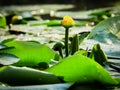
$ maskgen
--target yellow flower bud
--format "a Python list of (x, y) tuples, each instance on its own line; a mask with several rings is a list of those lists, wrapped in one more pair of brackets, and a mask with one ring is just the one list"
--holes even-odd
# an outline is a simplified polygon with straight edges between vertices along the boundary
[(12, 20), (19, 20), (23, 19), (22, 16), (14, 16), (13, 15)]
[(12, 24), (17, 22), (18, 21), (23, 19), (22, 16), (19, 16), (15, 15), (14, 17), (13, 15), (11, 22)]
[(72, 27), (75, 23), (73, 19), (69, 16), (64, 16), (62, 22), (61, 22), (64, 27)]

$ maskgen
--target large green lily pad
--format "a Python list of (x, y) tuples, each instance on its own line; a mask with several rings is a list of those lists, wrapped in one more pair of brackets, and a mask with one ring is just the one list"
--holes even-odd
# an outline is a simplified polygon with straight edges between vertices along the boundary
[(66, 82), (78, 82), (83, 84), (84, 83), (94, 83), (98, 82), (102, 84), (109, 85), (114, 85), (118, 84), (118, 82), (112, 78), (112, 77), (103, 67), (93, 60), (89, 58), (78, 53), (74, 55), (64, 59), (64, 60), (50, 68), (49, 67), (46, 71), (53, 73), (57, 76), (59, 76), (63, 77)]
[(54, 59), (56, 56), (57, 55), (56, 52), (55, 52), (46, 45), (45, 44), (41, 44), (37, 42), (33, 41), (23, 41), (11, 40), (13, 41), (4, 42), (4, 46), (5, 45), (9, 47), (15, 47), (13, 48), (9, 48), (1, 49), (0, 52), (3, 53), (7, 53), (15, 55), (21, 59), (16, 63), (13, 65), (22, 66), (37, 66), (42, 65), (39, 63), (44, 63), (49, 64), (51, 59)]

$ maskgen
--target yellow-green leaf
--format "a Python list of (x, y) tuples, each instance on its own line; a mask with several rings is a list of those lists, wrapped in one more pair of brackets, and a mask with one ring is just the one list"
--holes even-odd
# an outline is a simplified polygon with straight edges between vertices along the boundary
[(58, 76), (59, 76), (63, 77), (66, 82), (72, 82), (87, 83), (94, 83), (98, 82), (102, 84), (109, 85), (114, 85), (118, 84), (118, 82), (112, 78), (112, 76), (99, 64), (93, 60), (89, 58), (78, 53), (74, 55), (66, 58), (59, 63), (50, 68), (49, 67), (46, 71), (53, 73)]

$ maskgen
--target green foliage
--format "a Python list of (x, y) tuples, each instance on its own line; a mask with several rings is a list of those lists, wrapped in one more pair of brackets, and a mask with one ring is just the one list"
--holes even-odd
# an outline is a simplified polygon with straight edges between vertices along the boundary
[(81, 33), (80, 35), (76, 34), (72, 37), (70, 49), (71, 49), (71, 55), (72, 55), (79, 50), (79, 46), (87, 36), (88, 36), (89, 32), (84, 32), (86, 33)]
[(119, 83), (111, 77), (111, 76), (103, 67), (93, 60), (82, 55), (78, 53), (72, 56), (70, 56), (66, 58), (62, 61), (55, 65), (51, 67), (46, 70), (48, 72), (54, 73), (56, 76), (60, 76), (63, 77), (66, 82), (71, 82), (86, 83), (94, 83), (98, 82), (104, 85), (116, 85)]
[(63, 59), (63, 54), (62, 50), (64, 46), (64, 43), (62, 42), (56, 42), (56, 43), (53, 47), (54, 50), (59, 52), (59, 54)]
[(4, 44), (12, 41), (16, 39), (14, 38), (9, 38), (4, 40), (0, 43), (3, 44)]
[[(29, 25), (34, 26), (44, 25), (49, 26), (61, 26), (61, 21), (59, 20), (50, 20), (46, 21), (41, 21), (38, 23), (39, 22), (35, 23), (35, 22)], [(88, 21), (75, 21), (75, 25), (73, 26), (86, 26), (84, 25), (91, 23)]]
[(44, 25), (49, 26), (61, 26), (61, 24), (60, 20), (50, 20), (44, 21), (40, 20), (39, 22), (35, 23), (35, 22), (29, 25), (34, 26)]
[(86, 50), (82, 50), (84, 49), (80, 50), (74, 53), (76, 54), (80, 54), (85, 56), (88, 57), (88, 51)]
[(9, 25), (10, 23), (15, 24), (27, 24), (29, 20), (30, 21), (36, 21), (38, 19), (34, 17), (31, 13), (27, 11), (22, 11), (24, 12), (16, 12), (8, 13), (7, 17), (7, 21)]
[(110, 12), (110, 10), (103, 10), (101, 11), (92, 12), (90, 15), (90, 16), (94, 16), (94, 19), (93, 17), (91, 21), (98, 23), (103, 20), (110, 18), (112, 15)]
[(5, 53), (0, 53), (0, 64), (5, 65), (9, 65), (15, 63), (19, 61), (19, 58), (14, 55)]
[(4, 28), (5, 30), (6, 26), (6, 18), (0, 14), (0, 28)]
[(22, 85), (28, 85), (43, 84), (49, 84), (60, 83), (59, 79), (53, 74), (38, 70), (30, 68), (24, 67), (7, 66), (6, 66), (4, 66), (0, 68), (0, 81), (6, 83), (10, 85), (17, 85), (15, 86)]
[(71, 53), (72, 55), (77, 51), (79, 50), (79, 38), (77, 34), (75, 34), (72, 39), (71, 44)]
[(51, 26), (61, 26), (61, 22), (57, 20), (51, 20), (47, 22), (43, 22), (42, 24), (44, 25)]
[(7, 41), (6, 39), (6, 42), (4, 41), (3, 40), (4, 44), (5, 45), (9, 47), (15, 47), (13, 48), (2, 49), (1, 48), (0, 53), (7, 53), (15, 55), (20, 58), (19, 62), (18, 62), (13, 65), (20, 66), (31, 66), (35, 67), (33, 66), (39, 67), (39, 65), (41, 62), (45, 62), (45, 63), (49, 64), (51, 59), (54, 59), (56, 55), (59, 57), (54, 51), (47, 46), (43, 44), (41, 44), (37, 42), (38, 43), (31, 41), (18, 41), (14, 40), (10, 41), (9, 40)]
[(88, 39), (93, 39), (100, 42), (110, 44), (120, 44), (120, 16), (116, 16), (118, 17), (114, 17), (104, 20), (94, 27), (88, 37)]
[(89, 32), (83, 32), (85, 33), (81, 33), (79, 37), (79, 43), (80, 45), (89, 34)]
[(108, 61), (106, 56), (102, 49), (101, 48), (99, 44), (95, 44), (93, 47), (90, 57), (92, 58), (97, 62), (102, 65), (104, 65), (104, 63)]
[[(85, 84), (89, 84), (93, 83), (94, 84), (98, 83), (104, 85), (116, 85), (120, 84), (120, 78), (115, 78), (115, 79), (100, 65), (104, 65), (104, 62), (107, 62), (107, 58), (105, 54), (101, 48), (99, 44), (95, 44), (92, 50), (92, 52), (88, 52), (88, 50), (79, 50), (79, 44), (81, 44), (85, 38), (89, 35), (88, 39), (93, 39), (100, 42), (110, 44), (120, 44), (120, 16), (110, 18), (108, 18), (112, 16), (108, 9), (104, 10), (101, 10), (96, 12), (92, 11), (82, 14), (78, 12), (72, 13), (73, 14), (75, 19), (81, 20), (82, 19), (84, 21), (78, 21), (76, 20), (75, 26), (84, 26), (92, 21), (98, 23), (92, 30), (90, 34), (88, 33), (90, 32), (80, 33), (80, 36), (77, 35), (73, 36), (70, 49), (71, 49), (70, 54), (66, 59), (65, 57), (62, 61), (58, 61), (60, 57), (59, 55), (47, 46), (38, 42), (34, 41), (17, 41), (13, 38), (8, 39), (1, 42), (0, 49), (0, 64), (5, 65), (15, 65), (13, 66), (4, 66), (0, 68), (0, 82), (5, 83), (12, 85), (19, 85), (48, 84), (61, 83), (65, 81), (67, 83), (72, 82), (72, 83), (76, 82), (81, 84), (81, 85)], [(29, 13), (24, 13), (19, 14), (17, 15), (22, 17), (21, 19), (17, 18), (17, 17), (13, 19), (12, 23), (15, 24), (26, 24), (28, 20), (37, 20)], [(59, 20), (51, 20), (47, 21), (41, 20), (40, 21), (30, 22), (31, 27), (32, 26), (36, 25), (57, 26), (61, 26), (61, 21)], [(64, 52), (64, 47), (65, 46), (60, 43), (58, 43), (54, 50), (58, 50), (61, 57), (64, 57), (62, 52)], [(6, 26), (5, 17), (4, 19), (0, 17), (0, 22), (1, 22), (2, 19), (4, 23), (0, 24), (0, 27), (5, 28)], [(44, 71), (36, 70), (31, 68), (23, 67), (22, 66), (26, 66), (39, 69), (47, 69)], [(87, 18), (83, 18), (83, 17), (87, 15)], [(50, 64), (52, 67), (49, 68)], [(21, 66), (22, 67), (15, 67), (17, 66)], [(61, 81), (58, 80), (58, 76), (59, 78)], [(105, 20), (101, 22), (100, 23), (101, 20)], [(62, 16), (60, 15), (60, 17), (64, 17)], [(54, 60), (55, 58), (57, 61)]]
[(10, 23), (14, 24), (27, 24), (27, 21), (23, 19), (19, 20), (15, 20)]
[(22, 16), (23, 19), (27, 21), (36, 20), (38, 20), (29, 12), (25, 11), (25, 12), (18, 13), (17, 15)]

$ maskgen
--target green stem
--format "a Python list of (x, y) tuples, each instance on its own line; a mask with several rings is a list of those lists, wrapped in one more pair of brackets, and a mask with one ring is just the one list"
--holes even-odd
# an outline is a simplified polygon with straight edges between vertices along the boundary
[(61, 46), (59, 49), (59, 53), (62, 58), (63, 58), (62, 50)]
[(68, 38), (69, 32), (69, 28), (67, 28), (69, 27), (65, 28), (65, 48), (66, 58), (69, 54), (68, 45)]

